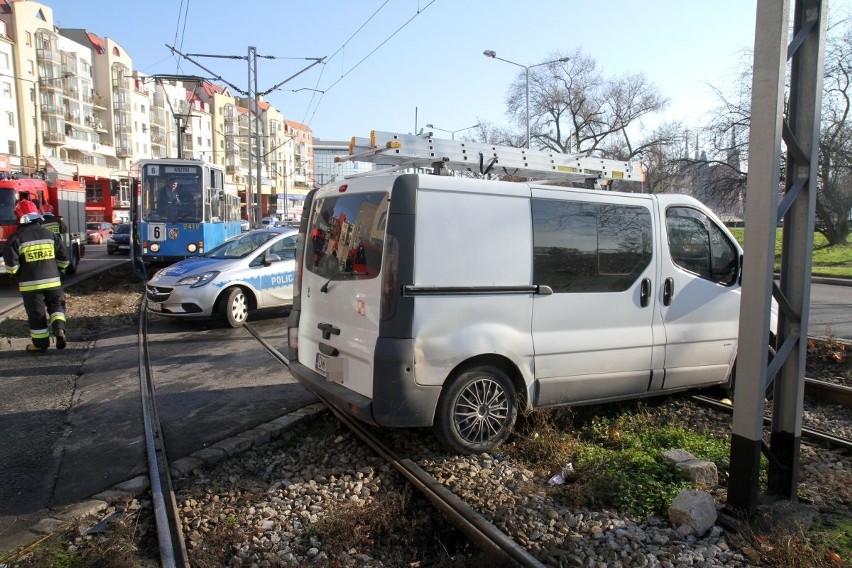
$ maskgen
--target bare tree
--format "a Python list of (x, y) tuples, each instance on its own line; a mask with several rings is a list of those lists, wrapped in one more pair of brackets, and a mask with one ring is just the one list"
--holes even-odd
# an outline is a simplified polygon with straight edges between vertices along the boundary
[[(849, 215), (852, 210), (852, 124), (849, 119), (852, 108), (852, 18), (847, 16), (838, 23), (830, 26), (826, 41), (825, 69), (820, 130), (818, 183), (816, 203), (816, 230), (824, 235), (830, 244), (844, 244), (850, 233)], [(703, 133), (705, 156), (682, 162), (686, 169), (693, 172), (705, 172), (698, 178), (703, 199), (726, 204), (741, 203), (746, 187), (746, 168), (748, 160), (748, 140), (751, 111), (751, 56), (743, 64), (739, 79), (725, 91), (714, 87), (720, 103)], [(782, 181), (784, 172), (784, 164), (782, 155)]]
[[(660, 141), (648, 139), (638, 142), (632, 138), (631, 132), (637, 129), (642, 118), (663, 110), (668, 103), (642, 73), (620, 77), (605, 77), (598, 68), (596, 60), (578, 49), (567, 56), (569, 61), (555, 61), (567, 57), (564, 53), (549, 54), (548, 59), (556, 62), (529, 68), (530, 130), (534, 145), (540, 148), (567, 153), (593, 153), (606, 157), (610, 148), (621, 147), (620, 157), (628, 159), (641, 154), (644, 149)], [(520, 125), (525, 126), (526, 114), (526, 74), (522, 71), (511, 86), (507, 100), (508, 114)]]

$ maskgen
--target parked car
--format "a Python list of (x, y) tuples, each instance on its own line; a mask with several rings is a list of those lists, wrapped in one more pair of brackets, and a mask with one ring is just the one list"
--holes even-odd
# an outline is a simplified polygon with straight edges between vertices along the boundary
[(295, 276), (295, 255), (298, 232), (294, 229), (255, 229), (235, 236), (207, 253), (178, 262), (155, 273), (146, 286), (147, 307), (150, 312), (177, 318), (220, 318), (231, 327), (238, 327), (244, 324), (250, 310), (292, 305)]
[(240, 222), (241, 231), (244, 232), (251, 230), (251, 226), (249, 221), (246, 219), (242, 219)]
[(86, 224), (86, 228), (87, 242), (91, 244), (100, 244), (105, 242), (114, 233), (114, 228), (112, 224), (104, 222), (91, 222)]
[(107, 240), (107, 252), (109, 255), (113, 255), (118, 252), (125, 252), (129, 254), (131, 245), (130, 236), (130, 224), (120, 224), (115, 231)]

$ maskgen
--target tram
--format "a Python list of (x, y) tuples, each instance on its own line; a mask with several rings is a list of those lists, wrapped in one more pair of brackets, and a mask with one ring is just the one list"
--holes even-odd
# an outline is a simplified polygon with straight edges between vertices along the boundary
[(155, 268), (167, 265), (191, 256), (202, 254), (241, 232), (240, 203), (236, 188), (224, 188), (224, 171), (222, 167), (194, 160), (182, 159), (146, 159), (135, 163), (129, 172), (135, 196), (131, 201), (130, 221), (131, 225), (131, 255), (135, 269), (142, 279), (147, 279)]

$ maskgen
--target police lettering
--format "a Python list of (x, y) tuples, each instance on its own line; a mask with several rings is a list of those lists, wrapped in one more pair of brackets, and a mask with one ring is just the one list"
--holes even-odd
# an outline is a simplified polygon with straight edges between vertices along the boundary
[(294, 283), (294, 273), (288, 273), (281, 275), (275, 275), (271, 276), (271, 281), (273, 286), (288, 285)]

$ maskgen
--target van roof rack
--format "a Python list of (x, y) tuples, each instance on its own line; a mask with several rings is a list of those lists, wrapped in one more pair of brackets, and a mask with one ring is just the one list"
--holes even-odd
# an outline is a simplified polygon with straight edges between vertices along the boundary
[(370, 162), (391, 167), (353, 175), (346, 178), (368, 175), (379, 175), (408, 168), (432, 168), (433, 173), (446, 175), (448, 170), (473, 172), (482, 175), (497, 174), (559, 182), (582, 182), (587, 186), (591, 184), (606, 185), (616, 180), (645, 182), (645, 173), (640, 163), (590, 157), (580, 154), (566, 154), (482, 143), (434, 138), (429, 132), (426, 136), (377, 131), (371, 131), (370, 138), (352, 137), (349, 147), (349, 156), (337, 156), (335, 162), (355, 161)]

